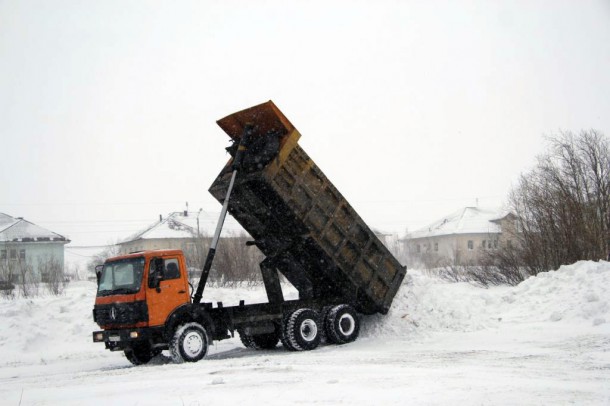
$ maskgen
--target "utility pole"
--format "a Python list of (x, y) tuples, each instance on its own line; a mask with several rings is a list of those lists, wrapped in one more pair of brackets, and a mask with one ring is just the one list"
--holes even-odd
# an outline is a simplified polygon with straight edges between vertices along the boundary
[(202, 210), (202, 208), (200, 208), (197, 215), (197, 235), (199, 239), (201, 237), (200, 230), (199, 215), (201, 214)]

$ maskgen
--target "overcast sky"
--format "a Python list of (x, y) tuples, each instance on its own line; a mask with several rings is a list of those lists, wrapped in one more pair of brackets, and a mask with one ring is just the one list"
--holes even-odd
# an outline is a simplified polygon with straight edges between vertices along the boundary
[(228, 138), (215, 123), (218, 118), (265, 101), (272, 99), (302, 134), (300, 144), (371, 226), (404, 235), (466, 205), (502, 206), (510, 189), (544, 149), (544, 136), (563, 130), (597, 129), (610, 136), (610, 1), (305, 1), (297, 2), (277, 1), (0, 1), (0, 212), (24, 218), (70, 238), (74, 245), (106, 244), (128, 236), (168, 212), (183, 210), (187, 201), (191, 210), (220, 211), (220, 205), (206, 191), (226, 161)]

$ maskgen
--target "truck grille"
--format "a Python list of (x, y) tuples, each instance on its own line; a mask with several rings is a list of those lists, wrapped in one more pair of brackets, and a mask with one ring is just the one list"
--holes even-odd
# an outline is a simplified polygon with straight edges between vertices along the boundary
[(123, 303), (118, 303), (106, 305), (95, 305), (93, 311), (93, 318), (96, 323), (101, 326), (124, 325), (132, 325), (139, 322), (144, 322), (148, 321), (148, 309), (145, 301), (135, 301), (137, 302)]

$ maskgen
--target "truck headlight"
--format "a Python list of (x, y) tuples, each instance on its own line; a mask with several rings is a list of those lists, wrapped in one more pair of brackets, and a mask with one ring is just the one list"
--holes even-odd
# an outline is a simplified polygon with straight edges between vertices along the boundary
[(94, 334), (94, 342), (100, 342), (104, 341), (104, 334), (101, 332), (99, 332)]
[(130, 334), (130, 338), (137, 338), (139, 337), (139, 333), (136, 331), (131, 331)]

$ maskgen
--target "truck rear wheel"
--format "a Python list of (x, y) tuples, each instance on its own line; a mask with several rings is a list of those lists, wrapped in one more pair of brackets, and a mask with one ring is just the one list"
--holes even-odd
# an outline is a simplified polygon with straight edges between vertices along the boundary
[(355, 310), (351, 305), (343, 304), (334, 307), (329, 311), (325, 321), (325, 330), (327, 339), (330, 343), (341, 344), (352, 342), (356, 340), (359, 334), (360, 324), (358, 316)]
[(276, 332), (266, 334), (250, 335), (246, 334), (239, 330), (240, 339), (242, 343), (246, 348), (257, 349), (272, 349), (276, 347), (279, 341), (279, 336)]
[(285, 323), (283, 331), (283, 343), (289, 350), (304, 351), (315, 349), (320, 343), (322, 331), (318, 313), (311, 309), (305, 308), (296, 310), (285, 319)]
[(280, 327), (281, 332), (280, 336), (280, 340), (284, 348), (289, 351), (297, 351), (297, 349), (292, 346), (288, 338), (287, 328), (288, 324), (288, 317), (284, 317), (282, 321), (281, 328)]
[(209, 342), (206, 329), (200, 324), (195, 322), (191, 322), (180, 326), (176, 330), (170, 343), (170, 352), (172, 360), (177, 363), (188, 362), (196, 362), (202, 359), (207, 354)]

